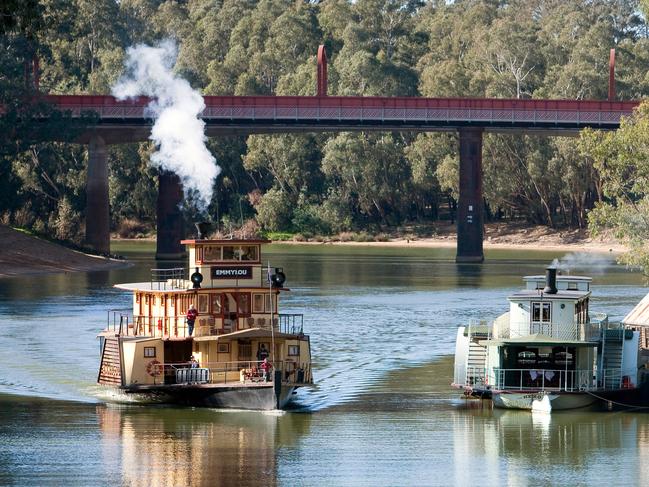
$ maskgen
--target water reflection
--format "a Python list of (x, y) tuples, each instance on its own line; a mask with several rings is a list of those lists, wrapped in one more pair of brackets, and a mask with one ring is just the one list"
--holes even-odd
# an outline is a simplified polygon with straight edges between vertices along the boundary
[(123, 484), (134, 486), (230, 486), (234, 485), (271, 486), (277, 485), (277, 453), (280, 448), (291, 447), (301, 436), (309, 433), (310, 414), (279, 415), (245, 412), (225, 412), (206, 409), (184, 409), (157, 407), (135, 407), (97, 406), (97, 413), (102, 434), (102, 453), (105, 465), (114, 465), (117, 457)]
[(469, 483), (478, 474), (481, 482), (486, 484), (535, 485), (561, 482), (567, 485), (592, 485), (605, 479), (628, 478), (628, 472), (637, 472), (638, 485), (646, 468), (644, 458), (648, 447), (649, 415), (642, 413), (608, 413), (587, 411), (559, 412), (548, 414), (508, 410), (485, 409), (461, 409), (453, 413), (455, 476), (463, 483)]

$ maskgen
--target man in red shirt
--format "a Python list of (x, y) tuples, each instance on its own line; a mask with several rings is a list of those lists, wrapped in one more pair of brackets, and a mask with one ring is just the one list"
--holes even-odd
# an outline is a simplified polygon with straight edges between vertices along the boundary
[(187, 312), (186, 318), (188, 329), (188, 336), (191, 336), (193, 332), (194, 326), (195, 321), (198, 315), (198, 312), (195, 307), (193, 303), (191, 303), (189, 308)]
[(269, 362), (267, 358), (264, 358), (263, 362), (261, 363), (260, 367), (262, 370), (265, 382), (268, 382), (270, 377), (270, 373), (272, 369), (273, 368), (271, 363)]

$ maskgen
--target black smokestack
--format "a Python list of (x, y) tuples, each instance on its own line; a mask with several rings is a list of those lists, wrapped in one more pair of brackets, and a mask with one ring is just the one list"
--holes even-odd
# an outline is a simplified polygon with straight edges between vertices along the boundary
[(548, 294), (556, 294), (557, 292), (556, 281), (556, 277), (557, 269), (553, 267), (548, 267), (546, 270), (546, 286), (543, 291), (543, 293)]
[(202, 239), (206, 238), (211, 226), (209, 222), (196, 222), (195, 225), (198, 235), (198, 239)]

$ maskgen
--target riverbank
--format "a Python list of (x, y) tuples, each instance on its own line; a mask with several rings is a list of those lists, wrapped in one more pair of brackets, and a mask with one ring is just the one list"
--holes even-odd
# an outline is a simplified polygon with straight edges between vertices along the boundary
[(42, 239), (26, 234), (5, 226), (0, 226), (0, 278), (11, 277), (30, 274), (108, 270), (129, 265), (127, 262), (82, 253)]
[[(538, 225), (491, 223), (485, 225), (484, 249), (526, 249), (574, 252), (611, 253), (619, 254), (627, 251), (627, 247), (611, 238), (592, 238), (585, 229), (564, 229), (560, 230)], [(445, 248), (455, 248), (457, 241), (456, 225), (446, 224), (437, 224), (432, 232), (427, 235), (419, 229), (411, 231), (405, 230), (395, 234), (383, 234), (377, 238), (363, 234), (359, 240), (358, 234), (342, 234), (338, 236), (319, 239), (305, 239), (300, 237), (290, 240), (284, 240), (280, 243), (294, 244), (398, 247)]]

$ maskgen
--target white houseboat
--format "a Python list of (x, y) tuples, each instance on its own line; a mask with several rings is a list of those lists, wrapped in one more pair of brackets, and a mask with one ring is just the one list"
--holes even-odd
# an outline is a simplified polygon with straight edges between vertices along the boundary
[(599, 399), (611, 400), (619, 393), (623, 395), (638, 387), (638, 360), (639, 332), (620, 324), (609, 323), (606, 314), (591, 314), (589, 308), (591, 277), (565, 275), (557, 276), (555, 268), (549, 268), (545, 277), (541, 275), (524, 277), (525, 289), (508, 297), (510, 309), (491, 323), (481, 322), (459, 327), (456, 342), (454, 386), (464, 390), (465, 394), (491, 399), (495, 407), (506, 408), (552, 410), (577, 408), (591, 405)]
[[(284, 287), (285, 276), (281, 269), (263, 265), (261, 250), (267, 240), (213, 240), (203, 239), (181, 241), (188, 249), (189, 269), (152, 269), (151, 281), (115, 285), (132, 293), (132, 311), (109, 311), (108, 327), (100, 333), (101, 356), (98, 383), (118, 388), (124, 392), (142, 394), (162, 402), (223, 408), (260, 409), (281, 409), (287, 404), (296, 388), (312, 384), (310, 345), (309, 337), (303, 333), (303, 316), (299, 314), (284, 314), (279, 312), (279, 294), (289, 290)], [(189, 308), (193, 305), (198, 314), (192, 331), (187, 319)]]

